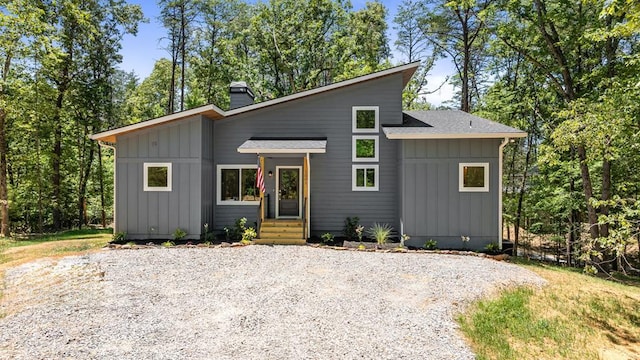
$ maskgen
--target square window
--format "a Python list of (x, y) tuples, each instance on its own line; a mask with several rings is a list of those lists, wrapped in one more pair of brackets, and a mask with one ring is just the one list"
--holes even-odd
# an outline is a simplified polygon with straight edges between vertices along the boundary
[(258, 205), (260, 198), (260, 193), (256, 186), (257, 165), (217, 165), (217, 205)]
[(171, 163), (143, 163), (143, 191), (171, 191), (171, 180), (172, 176), (171, 167)]
[(352, 161), (371, 162), (378, 161), (378, 157), (379, 149), (378, 141), (379, 137), (376, 135), (372, 136), (352, 136)]
[(378, 184), (379, 174), (378, 176), (379, 169), (378, 165), (352, 165), (352, 191), (378, 191)]
[(489, 163), (459, 163), (459, 192), (489, 192)]
[(378, 133), (379, 123), (379, 106), (354, 106), (352, 109), (352, 131), (355, 133)]

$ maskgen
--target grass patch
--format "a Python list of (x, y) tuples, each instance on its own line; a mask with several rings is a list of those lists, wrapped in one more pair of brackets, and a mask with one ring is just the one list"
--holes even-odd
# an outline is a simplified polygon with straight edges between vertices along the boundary
[(4, 242), (4, 246), (9, 248), (12, 247), (26, 246), (48, 242), (81, 239), (92, 239), (101, 234), (112, 234), (113, 230), (109, 228), (105, 229), (92, 229), (70, 230), (57, 233), (12, 238), (0, 242)]
[(573, 270), (548, 266), (524, 265), (549, 281), (549, 285), (541, 289), (519, 288), (506, 291), (494, 299), (479, 301), (457, 319), (465, 336), (480, 359), (631, 359), (640, 358), (640, 349), (637, 345), (640, 341), (640, 289), (636, 286), (620, 284), (581, 274)]

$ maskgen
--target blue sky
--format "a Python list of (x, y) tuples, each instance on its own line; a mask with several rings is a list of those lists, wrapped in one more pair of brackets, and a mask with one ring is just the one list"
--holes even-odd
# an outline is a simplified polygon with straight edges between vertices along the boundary
[[(156, 0), (129, 0), (129, 3), (140, 5), (148, 22), (140, 25), (137, 36), (126, 35), (123, 40), (121, 53), (124, 59), (120, 67), (126, 71), (134, 71), (141, 80), (147, 77), (151, 72), (156, 61), (164, 57), (168, 57), (167, 51), (163, 49), (164, 46), (161, 39), (165, 35), (165, 31), (158, 20), (159, 10)], [(400, 62), (401, 56), (397, 53), (393, 44), (396, 37), (392, 21), (397, 11), (400, 0), (393, 0), (389, 1), (382, 1), (388, 10), (387, 21), (389, 27), (388, 34), (390, 41), (390, 45), (394, 54), (392, 62)], [(430, 73), (429, 81), (430, 87), (435, 88), (442, 83), (447, 76), (452, 75), (453, 70), (449, 61), (441, 59)], [(452, 97), (453, 89), (449, 84), (445, 84), (438, 92), (427, 96), (427, 100), (434, 105), (438, 105)], [(360, 9), (365, 6), (366, 0), (351, 0), (354, 9)]]

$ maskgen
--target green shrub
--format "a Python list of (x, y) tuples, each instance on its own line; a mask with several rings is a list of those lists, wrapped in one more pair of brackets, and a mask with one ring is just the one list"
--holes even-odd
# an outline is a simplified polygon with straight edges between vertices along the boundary
[(176, 228), (176, 229), (173, 233), (173, 238), (175, 241), (179, 241), (183, 239), (187, 234), (188, 233), (180, 228)]
[[(347, 217), (344, 222), (343, 234), (346, 238), (348, 240), (353, 240), (357, 238), (358, 238), (357, 227), (358, 229), (359, 223), (359, 217)], [(361, 234), (360, 237), (361, 239)]]
[(322, 242), (326, 244), (333, 242), (334, 238), (334, 235), (328, 232), (321, 235)]
[(126, 232), (118, 232), (113, 235), (112, 240), (114, 242), (123, 242), (126, 240), (127, 234)]
[(175, 246), (175, 243), (171, 241), (166, 241), (162, 243), (161, 246), (166, 247), (171, 247)]
[(372, 238), (376, 240), (377, 244), (381, 245), (386, 243), (390, 236), (393, 229), (389, 224), (381, 224), (375, 223), (368, 231), (368, 235), (372, 237)]
[(486, 250), (489, 252), (497, 252), (500, 250), (499, 247), (498, 243), (493, 242), (485, 246), (485, 250)]
[(202, 237), (205, 243), (211, 243), (214, 239), (214, 234), (209, 228), (209, 224), (207, 223), (206, 222), (203, 226), (204, 230)]
[(247, 219), (244, 217), (237, 219), (232, 227), (225, 227), (224, 229), (227, 241), (235, 241), (242, 240), (245, 230), (247, 230), (246, 225)]
[(250, 227), (250, 228), (245, 229), (242, 235), (242, 240), (240, 241), (244, 244), (249, 244), (253, 239), (257, 237), (257, 233), (254, 228)]
[(437, 241), (432, 239), (430, 239), (426, 241), (424, 247), (427, 250), (433, 250), (437, 249)]

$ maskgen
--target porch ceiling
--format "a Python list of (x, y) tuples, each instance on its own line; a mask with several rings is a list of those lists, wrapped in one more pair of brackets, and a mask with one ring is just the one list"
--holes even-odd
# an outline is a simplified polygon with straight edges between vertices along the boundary
[(326, 148), (327, 142), (326, 138), (284, 138), (280, 139), (272, 138), (250, 138), (237, 148), (238, 152), (243, 153), (253, 153), (258, 154), (262, 153), (277, 154), (290, 154), (313, 153), (326, 153)]

